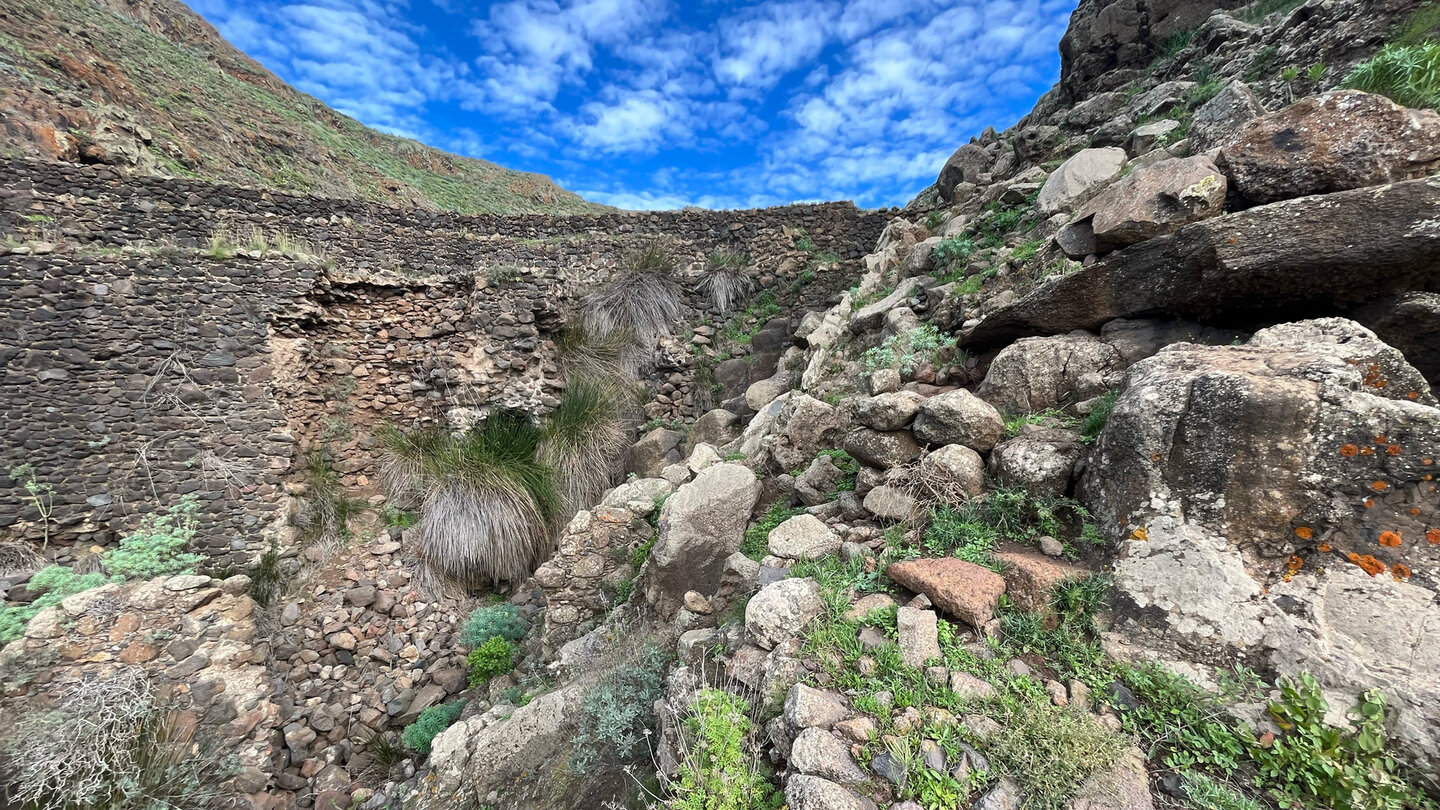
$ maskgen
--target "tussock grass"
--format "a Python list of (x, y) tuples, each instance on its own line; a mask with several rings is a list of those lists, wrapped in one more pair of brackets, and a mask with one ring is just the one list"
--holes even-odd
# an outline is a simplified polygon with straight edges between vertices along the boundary
[(675, 264), (664, 245), (658, 241), (650, 241), (626, 256), (620, 273), (614, 280), (587, 296), (582, 304), (582, 326), (592, 340), (603, 341), (617, 334), (628, 335), (635, 349), (649, 351), (663, 337), (671, 334), (671, 325), (680, 319), (683, 309), (680, 286), (668, 277), (674, 272)]
[(1390, 44), (1369, 60), (1357, 66), (1342, 83), (1342, 87), (1383, 95), (1400, 105), (1415, 108), (1440, 108), (1440, 43), (1431, 41), (1410, 45)]
[(704, 274), (697, 286), (697, 291), (710, 297), (713, 306), (721, 317), (728, 316), (754, 289), (754, 280), (745, 273), (750, 260), (746, 254), (731, 249), (723, 249), (710, 255), (705, 266)]
[(407, 432), (388, 426), (376, 432), (386, 451), (382, 477), (398, 502), (419, 502), (423, 506), (420, 524), (421, 552), (428, 565), (455, 581), (475, 585), (499, 581), (520, 582), (541, 562), (550, 545), (550, 528), (561, 510), (562, 498), (556, 486), (554, 469), (539, 458), (538, 451), (545, 434), (522, 413), (501, 410), (463, 434), (451, 435), (438, 428), (421, 428)]
[(613, 485), (620, 472), (624, 452), (630, 444), (622, 417), (626, 392), (625, 378), (581, 376), (572, 380), (558, 407), (547, 418), (539, 450), (541, 459), (552, 469), (563, 472), (560, 478), (560, 495), (565, 514), (569, 515), (592, 506), (603, 492)]

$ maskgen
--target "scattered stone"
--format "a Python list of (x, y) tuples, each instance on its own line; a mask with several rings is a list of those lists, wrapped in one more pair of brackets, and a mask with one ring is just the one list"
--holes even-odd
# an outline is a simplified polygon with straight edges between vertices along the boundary
[(838, 551), (842, 541), (831, 528), (813, 515), (801, 514), (786, 520), (768, 534), (768, 546), (770, 553), (778, 557), (794, 560), (813, 560), (822, 558)]
[(968, 673), (960, 671), (955, 671), (950, 674), (950, 688), (964, 699), (985, 699), (995, 695), (995, 690), (993, 685), (982, 679)]
[(933, 446), (959, 444), (980, 452), (988, 452), (1004, 435), (1003, 419), (995, 407), (965, 389), (956, 390), (930, 397), (922, 403), (914, 421), (912, 430), (917, 439)]
[(933, 611), (916, 609), (911, 607), (901, 607), (897, 612), (898, 641), (902, 659), (907, 666), (919, 668), (925, 665), (928, 661), (941, 658), (942, 654), (938, 640), (938, 618)]
[(787, 693), (784, 705), (784, 718), (791, 728), (797, 731), (810, 728), (828, 729), (843, 719), (848, 711), (841, 697), (833, 693), (796, 683)]
[(1054, 588), (1061, 582), (1088, 578), (1093, 573), (1087, 569), (1045, 556), (1026, 552), (1004, 552), (994, 555), (1004, 565), (1007, 597), (1020, 609), (1031, 612), (1042, 612), (1049, 609)]
[(858, 784), (865, 781), (866, 775), (850, 756), (849, 747), (824, 729), (812, 727), (801, 730), (796, 737), (791, 749), (790, 764), (801, 773), (822, 777), (831, 781), (844, 784)]
[(926, 455), (919, 465), (920, 482), (933, 492), (949, 494), (953, 497), (973, 497), (983, 492), (985, 463), (975, 450), (960, 444), (948, 444)]
[(892, 564), (887, 571), (888, 576), (898, 584), (918, 593), (924, 593), (941, 610), (977, 628), (982, 627), (994, 617), (994, 612), (1000, 596), (1005, 592), (1005, 579), (987, 568), (954, 558), (912, 560)]
[(863, 503), (865, 509), (878, 518), (888, 521), (902, 522), (914, 519), (921, 511), (921, 507), (917, 499), (897, 487), (885, 485), (876, 487), (865, 495)]
[(825, 605), (819, 584), (810, 578), (783, 580), (762, 588), (747, 604), (745, 614), (746, 631), (762, 648), (769, 649), (799, 634), (812, 621), (824, 613)]
[(875, 810), (875, 804), (869, 800), (859, 796), (842, 786), (818, 777), (806, 775), (796, 775), (787, 780), (785, 788), (786, 803), (789, 810)]
[(694, 590), (704, 594), (714, 594), (720, 586), (726, 558), (739, 550), (750, 515), (762, 489), (752, 470), (736, 464), (723, 463), (706, 468), (691, 482), (682, 486), (666, 500), (662, 512), (659, 535), (650, 555), (645, 586), (646, 600), (663, 612), (672, 612), (680, 607), (686, 591)]
[(1040, 211), (1047, 216), (1076, 208), (1120, 176), (1128, 157), (1123, 149), (1112, 147), (1094, 149), (1084, 149), (1067, 160), (1048, 176), (1037, 200)]

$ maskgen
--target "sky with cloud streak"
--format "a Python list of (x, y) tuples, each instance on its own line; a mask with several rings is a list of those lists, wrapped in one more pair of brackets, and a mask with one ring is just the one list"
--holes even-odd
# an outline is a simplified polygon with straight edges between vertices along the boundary
[(540, 172), (593, 200), (627, 208), (748, 207), (812, 200), (851, 199), (866, 207), (903, 204), (933, 179), (949, 153), (989, 125), (1001, 130), (1022, 116), (1059, 75), (1057, 45), (1076, 0), (581, 0), (508, 0), (481, 4), (459, 0), (191, 0), (193, 6), (237, 46), (293, 85), (370, 126), (517, 169)]

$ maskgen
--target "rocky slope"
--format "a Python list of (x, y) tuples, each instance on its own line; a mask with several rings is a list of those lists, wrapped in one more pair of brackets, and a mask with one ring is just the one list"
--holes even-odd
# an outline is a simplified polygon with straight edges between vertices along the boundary
[(178, 0), (36, 2), (17, 0), (0, 10), (0, 106), (6, 112), (0, 131), (0, 154), (113, 165), (139, 173), (202, 178), (236, 184), (453, 211), (574, 213), (604, 210), (538, 175), (512, 171), (485, 161), (461, 157), (370, 129), (290, 87), (221, 38), (215, 29)]
[[(1440, 237), (1435, 224), (1440, 116), (1336, 85), (1389, 38), (1428, 35), (1440, 16), (1418, 3), (1333, 0), (1187, 3), (1086, 0), (1071, 21), (1061, 82), (1020, 124), (961, 146), (930, 191), (883, 230), (854, 287), (793, 318), (685, 305), (671, 335), (645, 347), (656, 403), (688, 386), (678, 358), (709, 369), (713, 411), (646, 425), (624, 460), (630, 476), (556, 529), (554, 553), (500, 605), (451, 592), (425, 566), (423, 528), (353, 519), (350, 542), (289, 543), (247, 569), (103, 586), (42, 609), (0, 654), (5, 676), (1, 732), (109, 672), (138, 668), (208, 735), (230, 740), (242, 770), (227, 783), (252, 807), (393, 808), (788, 807), (792, 810), (1358, 808), (1432, 809), (1440, 799), (1440, 664), (1433, 639), (1440, 628), (1440, 412), (1433, 389), (1440, 306)], [(406, 386), (415, 376), (380, 296), (329, 301), (346, 329), (319, 356), (377, 337), (364, 365), (335, 372), (378, 411), (397, 406), (375, 379)], [(536, 277), (525, 298), (508, 298), (496, 328), (533, 323), (505, 362), (557, 372), (564, 358), (543, 345), (567, 318)], [(290, 375), (278, 386), (246, 385), (245, 397), (273, 396), (301, 437), (336, 404)], [(335, 448), (344, 485), (379, 509), (396, 504), (371, 484), (373, 437), (356, 434)], [(24, 244), (20, 271), (67, 312), (65, 260)], [(404, 296), (441, 309), (487, 285), (414, 284)], [(284, 486), (291, 514), (320, 495), (296, 473)], [(446, 417), (473, 417), (474, 401), (437, 392), (432, 405)], [(6, 569), (8, 593), (34, 600), (32, 572)], [(95, 281), (86, 277), (85, 318), (105, 316)], [(112, 206), (143, 225), (160, 220), (127, 200)], [(812, 234), (782, 226), (766, 238), (799, 245)], [(478, 334), (484, 311), (452, 328)], [(282, 571), (273, 599), (254, 588)], [(146, 269), (159, 255), (118, 258)]]

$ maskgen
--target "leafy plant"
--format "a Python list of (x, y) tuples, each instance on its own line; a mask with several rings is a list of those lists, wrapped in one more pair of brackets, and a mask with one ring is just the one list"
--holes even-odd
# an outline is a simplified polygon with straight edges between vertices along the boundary
[(466, 658), (469, 684), (472, 689), (481, 686), (494, 677), (512, 671), (514, 664), (515, 646), (507, 639), (499, 635), (492, 637), (470, 652)]
[(654, 645), (645, 645), (640, 649), (633, 662), (620, 667), (602, 679), (585, 694), (580, 723), (570, 761), (571, 770), (579, 774), (591, 773), (603, 761), (626, 761), (638, 754), (645, 737), (655, 720), (654, 704), (663, 694), (663, 676), (669, 659), (662, 649)]
[(1277, 684), (1281, 698), (1269, 704), (1269, 712), (1283, 731), (1267, 743), (1265, 736), (1251, 749), (1258, 769), (1258, 782), (1267, 785), (1269, 795), (1283, 808), (1333, 807), (1342, 810), (1380, 810), (1420, 805), (1426, 799), (1398, 775), (1396, 761), (1386, 752), (1386, 701), (1378, 689), (1365, 692), (1349, 714), (1350, 728), (1342, 729), (1325, 723), (1327, 704), (1315, 679), (1308, 673), (1301, 673), (1298, 679), (1282, 678)]
[(388, 528), (408, 529), (418, 524), (419, 518), (415, 513), (397, 508), (392, 505), (385, 505), (380, 512), (381, 522)]
[(1227, 717), (1224, 706), (1217, 696), (1204, 691), (1186, 679), (1155, 664), (1121, 669), (1123, 684), (1134, 694), (1136, 705), (1119, 713), (1125, 729), (1138, 736), (1149, 760), (1159, 760), (1173, 770), (1181, 771), (1194, 769), (1219, 775), (1234, 773), (1248, 760), (1248, 743), (1241, 726)]
[(943, 213), (937, 210), (932, 210), (925, 216), (924, 224), (927, 229), (933, 232), (943, 224)]
[(933, 260), (936, 265), (946, 268), (952, 268), (969, 260), (976, 248), (973, 240), (968, 236), (958, 236), (943, 241), (936, 245), (931, 254)]
[(1265, 810), (1260, 802), (1247, 796), (1216, 778), (1196, 771), (1184, 771), (1182, 775), (1182, 783), (1188, 806), (1200, 810)]
[(1080, 430), (1083, 440), (1088, 443), (1093, 443), (1099, 436), (1108, 422), (1109, 417), (1117, 402), (1120, 394), (1117, 388), (1097, 397), (1092, 403), (1090, 410), (1081, 421)]
[(1321, 62), (1310, 65), (1306, 70), (1306, 75), (1309, 80), (1313, 82), (1318, 82), (1323, 78), (1328, 69), (1325, 63)]
[(42, 549), (47, 549), (50, 533), (50, 522), (54, 506), (54, 489), (52, 485), (38, 480), (33, 465), (25, 463), (8, 468), (8, 477), (20, 484), (26, 493), (24, 498), (38, 513), (43, 533)]
[(999, 572), (1002, 568), (992, 555), (996, 540), (995, 528), (979, 518), (979, 509), (969, 504), (959, 509), (943, 506), (931, 511), (929, 523), (924, 534), (923, 541), (926, 553), (931, 555), (952, 556)]
[(474, 648), (482, 645), (497, 637), (513, 642), (519, 642), (528, 631), (528, 624), (520, 614), (517, 606), (508, 602), (499, 604), (479, 607), (472, 611), (460, 633), (460, 641), (463, 645)]
[(913, 373), (923, 365), (936, 362), (942, 350), (955, 348), (957, 341), (956, 337), (942, 332), (932, 324), (925, 323), (904, 333), (888, 337), (877, 347), (867, 350), (863, 358), (868, 372), (873, 372), (882, 368), (895, 368), (907, 374)]
[(763, 772), (756, 752), (747, 749), (746, 740), (751, 728), (748, 705), (743, 698), (717, 688), (706, 688), (699, 691), (692, 709), (684, 720), (679, 773), (672, 785), (673, 799), (669, 806), (674, 810), (778, 810), (783, 804), (783, 797), (770, 783)]
[(206, 560), (204, 555), (184, 552), (197, 529), (198, 500), (192, 495), (187, 495), (164, 513), (146, 515), (137, 529), (121, 540), (118, 548), (106, 551), (100, 556), (104, 567), (112, 574), (127, 578), (147, 579), (193, 572), (195, 567)]
[(26, 624), (42, 610), (58, 605), (68, 597), (106, 584), (123, 581), (121, 577), (108, 575), (98, 572), (78, 574), (68, 566), (51, 565), (34, 574), (27, 584), (27, 589), (40, 595), (28, 605), (6, 605), (0, 608), (0, 647), (23, 637)]
[(430, 707), (421, 712), (417, 719), (403, 730), (401, 737), (403, 744), (423, 757), (429, 756), (434, 738), (455, 722), (463, 711), (465, 705), (463, 701), (455, 701), (450, 703)]
[(1345, 88), (1380, 94), (1403, 106), (1415, 108), (1440, 108), (1440, 42), (1431, 41), (1412, 45), (1391, 44), (1386, 46), (1375, 56), (1359, 65), (1346, 77), (1341, 86)]

